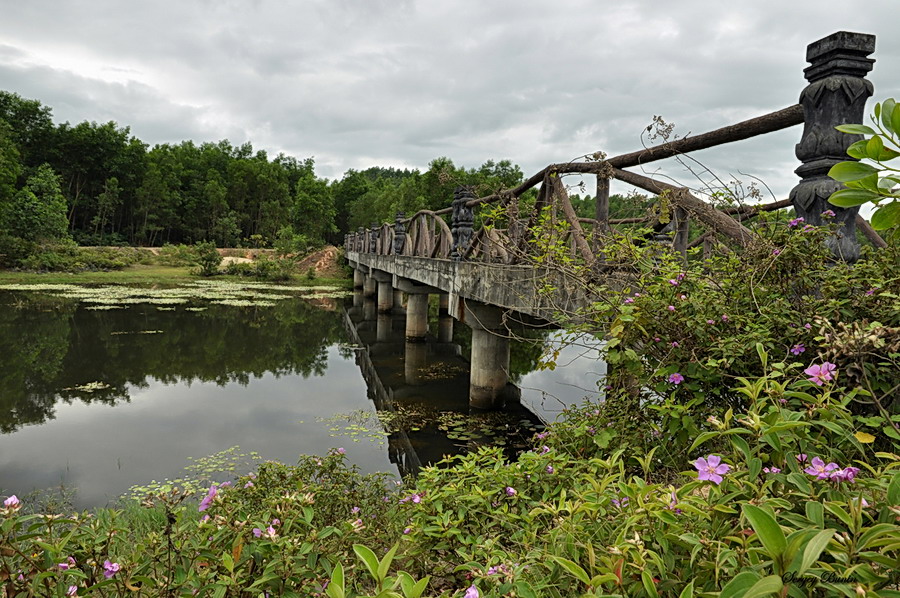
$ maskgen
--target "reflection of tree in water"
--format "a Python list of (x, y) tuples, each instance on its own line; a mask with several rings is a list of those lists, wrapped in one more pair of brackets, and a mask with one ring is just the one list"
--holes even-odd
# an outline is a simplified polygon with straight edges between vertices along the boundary
[[(251, 379), (269, 372), (276, 376), (298, 374), (304, 377), (324, 374), (327, 366), (327, 347), (343, 339), (339, 316), (295, 299), (279, 301), (274, 307), (240, 308), (209, 304), (207, 310), (195, 312), (179, 307), (172, 311), (161, 311), (154, 305), (140, 304), (117, 310), (86, 310), (73, 302), (27, 294), (0, 294), (0, 347), (3, 357), (0, 367), (0, 431), (8, 433), (25, 424), (40, 423), (53, 416), (54, 400), (114, 403), (128, 398), (128, 387), (148, 387), (150, 377), (165, 382), (207, 382), (248, 384)], [(95, 381), (104, 383), (91, 391), (76, 388)]]

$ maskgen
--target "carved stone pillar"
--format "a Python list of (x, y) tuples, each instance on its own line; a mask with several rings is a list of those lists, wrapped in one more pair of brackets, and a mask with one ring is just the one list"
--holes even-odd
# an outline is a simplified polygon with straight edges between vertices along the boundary
[(473, 232), (474, 216), (472, 208), (467, 206), (467, 202), (476, 198), (469, 186), (461, 186), (456, 188), (452, 205), (452, 214), (451, 229), (453, 240), (453, 244), (451, 252), (451, 258), (457, 261), (461, 260), (467, 252)]
[(823, 225), (822, 213), (829, 209), (836, 213), (834, 220), (839, 226), (837, 234), (826, 242), (836, 257), (848, 261), (855, 261), (859, 255), (859, 248), (855, 236), (855, 219), (859, 208), (841, 208), (830, 204), (826, 201), (834, 191), (842, 188), (842, 184), (828, 177), (827, 173), (833, 165), (849, 159), (845, 150), (863, 136), (840, 133), (834, 127), (841, 124), (863, 123), (865, 102), (874, 92), (872, 83), (863, 77), (872, 69), (874, 60), (868, 57), (875, 50), (875, 36), (841, 31), (810, 44), (807, 49), (807, 61), (811, 64), (803, 72), (809, 84), (801, 93), (800, 102), (803, 107), (805, 120), (801, 141), (796, 147), (796, 156), (803, 164), (795, 171), (802, 179), (789, 195), (798, 216), (802, 216), (807, 224)]
[(406, 236), (405, 226), (403, 222), (405, 215), (403, 212), (397, 212), (395, 219), (394, 232), (393, 249), (393, 253), (399, 255), (403, 253)]
[(365, 248), (363, 244), (365, 237), (365, 229), (362, 227), (358, 227), (356, 238), (356, 244), (355, 251), (360, 252), (360, 253), (365, 252)]
[(373, 254), (377, 254), (377, 245), (379, 233), (379, 226), (377, 222), (373, 222), (370, 230), (369, 245), (368, 252)]

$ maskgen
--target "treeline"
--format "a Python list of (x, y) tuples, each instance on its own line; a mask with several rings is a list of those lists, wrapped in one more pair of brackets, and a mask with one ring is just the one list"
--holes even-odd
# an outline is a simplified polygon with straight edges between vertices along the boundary
[[(162, 144), (151, 147), (114, 122), (101, 124), (90, 122), (53, 124), (51, 108), (11, 92), (0, 91), (0, 254), (9, 253), (10, 239), (29, 244), (72, 239), (81, 245), (138, 245), (145, 246), (210, 241), (219, 246), (270, 246), (287, 241), (299, 247), (341, 241), (343, 234), (360, 226), (392, 219), (398, 210), (410, 215), (419, 210), (449, 207), (456, 185), (473, 185), (479, 195), (521, 184), (524, 173), (508, 160), (486, 162), (477, 168), (463, 169), (444, 156), (433, 160), (426, 171), (373, 167), (362, 171), (348, 170), (340, 180), (330, 181), (316, 176), (313, 158), (299, 159), (281, 154), (271, 159), (264, 151), (254, 150), (250, 143), (234, 146), (230, 142)], [(575, 195), (572, 201), (582, 216), (592, 216), (592, 200)]]

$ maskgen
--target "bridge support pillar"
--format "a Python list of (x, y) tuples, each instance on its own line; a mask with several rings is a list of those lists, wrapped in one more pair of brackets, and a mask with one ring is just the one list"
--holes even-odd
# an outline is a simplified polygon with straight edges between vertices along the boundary
[(365, 297), (375, 297), (377, 290), (377, 283), (374, 277), (370, 275), (364, 277), (363, 292)]
[(406, 313), (406, 326), (405, 333), (407, 342), (414, 343), (424, 341), (428, 332), (428, 301), (429, 295), (425, 293), (408, 294), (408, 299)]
[(394, 306), (394, 295), (392, 283), (393, 276), (383, 271), (373, 269), (371, 273), (372, 278), (377, 282), (377, 301), (378, 311), (384, 313), (390, 313)]
[(451, 343), (453, 338), (454, 320), (449, 312), (449, 294), (445, 293), (439, 294), (438, 327), (438, 341), (442, 343)]
[(353, 284), (354, 288), (363, 288), (365, 283), (365, 274), (359, 267), (355, 267), (353, 271)]
[(419, 342), (405, 342), (404, 368), (405, 382), (411, 386), (415, 386), (423, 384), (423, 373), (424, 369), (427, 364), (427, 345)]
[(501, 407), (504, 402), (508, 381), (510, 350), (508, 334), (502, 323), (503, 309), (473, 301), (465, 301), (465, 322), (472, 330), (471, 362), (470, 367), (470, 406), (480, 409), (492, 409)]

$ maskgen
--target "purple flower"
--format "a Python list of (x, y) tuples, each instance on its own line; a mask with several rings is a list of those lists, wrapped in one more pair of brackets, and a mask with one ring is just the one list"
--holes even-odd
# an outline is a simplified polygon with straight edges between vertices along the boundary
[(218, 488), (218, 484), (212, 484), (208, 491), (207, 496), (202, 499), (199, 506), (199, 510), (200, 512), (204, 511), (209, 508), (209, 507), (215, 498), (217, 494)]
[(629, 297), (630, 298), (626, 298), (624, 301), (625, 304), (630, 304), (634, 303), (634, 299)]
[(63, 571), (67, 570), (76, 566), (76, 562), (73, 557), (69, 556), (66, 561), (57, 565), (59, 570)]
[(807, 323), (803, 325), (806, 330), (810, 330), (812, 328), (811, 324)]
[(514, 496), (518, 493), (517, 492), (514, 488), (507, 486), (505, 490), (506, 495), (510, 497)]
[(776, 474), (781, 472), (781, 469), (773, 466), (774, 467), (767, 467), (763, 468), (763, 472), (769, 474)]
[(860, 469), (852, 466), (842, 469), (834, 470), (829, 473), (829, 479), (838, 482), (846, 481), (849, 482), (854, 483)]
[(654, 337), (654, 342), (660, 342), (661, 340), (661, 338), (659, 337)]
[(876, 289), (875, 288), (871, 288), (865, 292), (865, 295), (870, 296), (872, 296), (875, 292)]
[(244, 486), (245, 490), (247, 488), (253, 487), (254, 485), (252, 481), (247, 481), (245, 485)]
[(772, 256), (776, 256), (780, 255), (781, 251), (780, 249), (774, 249), (772, 252)]
[(670, 305), (666, 308), (671, 312), (674, 312), (676, 308), (675, 307), (674, 305)]
[(790, 350), (791, 353), (796, 356), (802, 354), (806, 350), (805, 346), (801, 343), (798, 343), (793, 346)]
[(105, 560), (103, 566), (103, 573), (106, 579), (111, 579), (116, 573), (120, 571), (120, 563), (111, 562), (110, 560)]
[(548, 431), (544, 431), (537, 434), (536, 433), (536, 438), (542, 440), (548, 437), (550, 433)]
[(480, 598), (480, 594), (476, 586), (473, 583), (466, 591), (463, 598)]
[(673, 488), (670, 495), (670, 500), (667, 508), (673, 511), (677, 514), (681, 514), (683, 512), (680, 508), (676, 508), (678, 501), (676, 492)]
[(685, 380), (682, 374), (676, 372), (668, 376), (668, 382), (677, 385), (681, 384)]
[(74, 596), (78, 595), (77, 594), (78, 587), (75, 585), (70, 585), (67, 590), (65, 595), (69, 597)]
[(337, 454), (343, 455), (347, 452), (346, 451), (343, 447), (339, 447), (341, 448), (336, 449)]
[(814, 230), (815, 227), (809, 224), (807, 224), (803, 226), (802, 230), (803, 232), (807, 232), (813, 230)]
[(707, 322), (707, 324), (712, 325), (716, 322), (715, 321), (711, 319), (708, 319)]
[(797, 462), (802, 464), (808, 460), (808, 456), (805, 454), (801, 453), (801, 454), (796, 455), (795, 459), (796, 458)]
[(4, 500), (3, 504), (5, 508), (10, 509), (14, 511), (21, 508), (21, 502), (16, 495), (11, 495), (6, 499)]
[(788, 225), (791, 229), (806, 221), (803, 217), (799, 217), (789, 221)]
[(403, 530), (403, 534), (406, 535), (407, 535), (412, 532), (412, 528), (411, 527), (407, 527)]
[(549, 474), (553, 474), (555, 470), (554, 469), (552, 465), (547, 465), (546, 469), (544, 470)]
[(683, 273), (679, 273), (676, 278), (680, 281), (684, 280), (686, 277), (686, 273), (682, 272)]
[(546, 445), (542, 446), (540, 450), (540, 454), (544, 454), (549, 453), (551, 449), (547, 446)]
[(804, 373), (810, 376), (808, 380), (819, 386), (825, 385), (823, 384), (834, 379), (834, 374), (836, 370), (836, 365), (826, 361), (821, 365), (814, 364), (805, 369)]
[(618, 508), (624, 508), (628, 505), (629, 501), (629, 497), (623, 497), (621, 498), (615, 497), (611, 499), (611, 503)]
[(360, 512), (360, 507), (356, 506), (355, 506), (351, 509), (351, 512), (352, 514), (356, 514)]
[(716, 455), (709, 455), (705, 458), (699, 458), (695, 461), (694, 466), (699, 471), (698, 480), (711, 481), (717, 485), (721, 483), (724, 475), (730, 471), (731, 467), (727, 464), (721, 463), (721, 457)]
[(263, 533), (261, 529), (259, 528), (253, 528), (252, 533), (256, 538), (260, 538), (261, 537)]
[(811, 462), (811, 465), (804, 470), (804, 472), (815, 477), (820, 480), (830, 479), (832, 472), (839, 469), (839, 467), (834, 461), (827, 464), (819, 457), (814, 457)]
[(673, 348), (675, 348), (679, 347), (679, 343), (677, 341), (673, 341), (671, 344), (672, 349)]
[(821, 213), (821, 216), (825, 218), (833, 218), (837, 215), (836, 214), (833, 210), (829, 209), (827, 209)]
[(679, 281), (675, 279), (669, 279), (668, 281), (670, 284), (674, 286), (678, 286), (679, 285)]
[(722, 314), (721, 319), (724, 322), (728, 322), (729, 320), (729, 316), (727, 315), (723, 315)]

